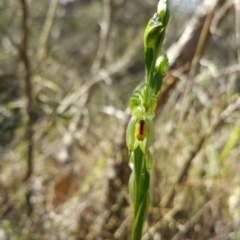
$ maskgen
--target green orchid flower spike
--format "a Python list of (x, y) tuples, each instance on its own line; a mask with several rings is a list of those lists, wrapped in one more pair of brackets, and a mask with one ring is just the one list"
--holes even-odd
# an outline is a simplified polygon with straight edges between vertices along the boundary
[(139, 89), (135, 91), (129, 101), (129, 106), (132, 116), (127, 127), (126, 134), (126, 142), (129, 152), (129, 163), (132, 170), (132, 173), (129, 179), (129, 190), (134, 212), (134, 220), (132, 232), (132, 240), (140, 240), (144, 226), (145, 219), (150, 202), (149, 195), (150, 173), (153, 163), (153, 158), (150, 149), (154, 141), (154, 132), (153, 119), (155, 115), (155, 110), (157, 106), (157, 98), (160, 93), (163, 80), (169, 68), (167, 54), (159, 55), (165, 35), (165, 31), (170, 17), (168, 0), (159, 0), (157, 11), (149, 21), (144, 32), (144, 52), (146, 76), (146, 81)]

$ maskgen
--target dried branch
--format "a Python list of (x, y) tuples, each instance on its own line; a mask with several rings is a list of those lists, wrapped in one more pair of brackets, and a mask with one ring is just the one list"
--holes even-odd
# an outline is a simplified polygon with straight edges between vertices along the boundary
[[(24, 67), (25, 71), (24, 81), (25, 85), (25, 94), (27, 101), (26, 111), (27, 113), (27, 119), (25, 132), (25, 136), (28, 143), (27, 156), (27, 171), (23, 181), (25, 182), (32, 176), (33, 172), (33, 150), (34, 146), (33, 139), (33, 125), (34, 121), (33, 116), (32, 110), (33, 112), (33, 105), (32, 88), (31, 77), (32, 73), (31, 70), (31, 66), (28, 55), (28, 45), (29, 31), (28, 20), (29, 16), (28, 13), (27, 4), (25, 0), (19, 0), (21, 6), (22, 12), (22, 21), (21, 19), (22, 36), (21, 41), (19, 45), (19, 55)], [(27, 212), (29, 216), (32, 212), (33, 208), (32, 204), (30, 200), (31, 196), (31, 189), (26, 192), (26, 194)]]
[(211, 29), (210, 30), (212, 35), (214, 34), (218, 34), (218, 27), (220, 23), (223, 19), (226, 14), (232, 6), (234, 4), (234, 0), (230, 0), (226, 1), (224, 4), (223, 3), (221, 7), (214, 16), (213, 20), (212, 21)]
[(103, 81), (107, 81), (108, 78), (118, 75), (122, 75), (133, 62), (136, 57), (138, 51), (142, 44), (142, 39), (139, 40), (139, 36), (137, 36), (133, 41), (132, 45), (120, 59), (106, 68), (106, 70), (102, 69), (97, 73), (93, 75), (87, 76), (86, 79), (91, 79), (91, 81), (86, 81), (81, 88), (69, 96), (63, 99), (59, 106), (58, 105), (57, 111), (59, 114), (63, 114), (66, 110), (68, 108), (81, 98), (84, 94), (88, 94), (87, 99), (86, 101), (89, 102), (92, 95), (98, 84)]
[(198, 64), (202, 54), (204, 50), (204, 46), (206, 45), (207, 39), (209, 36), (210, 29), (211, 25), (217, 6), (217, 4), (210, 5), (210, 11), (205, 20), (200, 35), (199, 39), (197, 44), (195, 53), (191, 63), (190, 71), (186, 82), (186, 86), (183, 94), (179, 119), (178, 128), (179, 128), (184, 118), (184, 114), (186, 107), (186, 102), (187, 96), (189, 93), (194, 82), (190, 80), (194, 78), (194, 77), (196, 73)]
[(100, 24), (101, 29), (99, 37), (99, 43), (97, 52), (96, 57), (93, 63), (91, 70), (92, 73), (96, 73), (99, 69), (100, 68), (104, 65), (106, 58), (107, 47), (111, 29), (112, 23), (113, 10), (112, 5), (112, 0), (103, 0), (103, 18)]
[(235, 0), (235, 22), (236, 38), (237, 50), (238, 60), (239, 65), (240, 63), (240, 2), (239, 0)]
[(49, 38), (50, 33), (53, 23), (54, 16), (57, 8), (58, 2), (58, 0), (52, 0), (49, 6), (48, 12), (46, 17), (42, 32), (40, 38), (39, 42), (39, 46), (37, 56), (38, 61), (40, 61), (45, 57), (46, 53), (46, 45)]
[[(221, 126), (225, 123), (230, 114), (240, 108), (240, 96), (236, 101), (228, 105), (228, 106), (215, 120), (210, 128), (206, 130), (205, 134), (200, 138), (194, 149), (190, 154), (178, 176), (175, 185), (178, 185), (182, 183), (187, 180), (190, 167), (192, 163), (195, 158), (200, 152), (212, 134)], [(167, 208), (171, 205), (175, 195), (175, 186), (173, 186), (165, 197), (162, 201), (161, 206), (165, 208)]]
[(189, 231), (191, 227), (192, 227), (199, 222), (199, 220), (203, 215), (204, 213), (218, 202), (222, 196), (222, 194), (219, 194), (219, 195), (210, 200), (206, 203), (205, 204), (195, 215), (191, 217), (189, 221), (187, 221), (181, 229), (176, 233), (172, 239), (173, 240), (183, 239), (185, 234)]

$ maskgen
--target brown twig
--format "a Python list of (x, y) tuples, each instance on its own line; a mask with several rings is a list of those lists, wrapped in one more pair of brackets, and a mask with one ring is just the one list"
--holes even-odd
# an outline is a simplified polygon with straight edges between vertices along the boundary
[(214, 17), (212, 21), (211, 28), (210, 27), (211, 34), (218, 34), (218, 27), (223, 19), (225, 18), (223, 17), (227, 15), (226, 14), (232, 6), (234, 4), (233, 1), (235, 0), (229, 0), (224, 3), (223, 3), (221, 7), (214, 16)]
[(182, 101), (181, 106), (182, 104), (181, 110), (179, 116), (178, 129), (179, 129), (184, 118), (184, 114), (186, 107), (186, 102), (187, 96), (190, 91), (193, 84), (193, 79), (196, 73), (198, 64), (204, 49), (205, 44), (206, 46), (207, 39), (209, 36), (210, 29), (211, 25), (217, 6), (217, 4), (211, 6), (212, 8), (206, 18), (203, 25), (199, 39), (197, 44), (195, 53), (191, 63), (191, 65), (188, 77), (186, 83), (185, 89), (183, 94)]
[(216, 204), (222, 196), (223, 194), (221, 193), (215, 197), (207, 202), (196, 214), (191, 217), (189, 221), (187, 221), (181, 229), (173, 236), (172, 240), (176, 240), (183, 239), (185, 234), (189, 231), (191, 227), (192, 227), (199, 222), (199, 220), (207, 210), (211, 208), (211, 206), (216, 205)]
[[(28, 20), (29, 16), (28, 13), (27, 4), (25, 0), (19, 0), (21, 7), (22, 11), (22, 15), (21, 26), (22, 36), (21, 41), (19, 45), (19, 54), (20, 58), (22, 61), (25, 71), (24, 81), (25, 85), (25, 94), (27, 101), (26, 109), (27, 115), (27, 119), (25, 132), (25, 136), (28, 143), (27, 156), (27, 171), (24, 178), (24, 183), (32, 176), (33, 170), (33, 150), (34, 146), (33, 141), (33, 124), (34, 122), (32, 110), (33, 110), (33, 102), (32, 91), (31, 74), (32, 76), (31, 70), (31, 66), (27, 52), (28, 50), (29, 31)], [(32, 212), (33, 208), (32, 204), (30, 200), (32, 194), (31, 189), (26, 191), (26, 195), (27, 213), (29, 216)]]
[[(233, 112), (240, 108), (240, 99), (239, 97), (236, 101), (231, 104), (229, 104), (227, 108), (219, 115), (213, 123), (212, 125), (206, 132), (199, 140), (193, 151), (190, 154), (178, 176), (175, 185), (178, 185), (184, 182), (188, 177), (188, 173), (191, 165), (196, 156), (199, 154), (204, 145), (210, 137), (212, 134), (214, 132), (223, 124), (230, 115)], [(175, 186), (173, 186), (168, 193), (161, 203), (162, 207), (167, 208), (171, 205), (175, 195)]]
[(54, 16), (57, 8), (58, 2), (58, 0), (51, 0), (48, 11), (43, 28), (42, 32), (40, 37), (38, 50), (37, 55), (38, 62), (39, 61), (41, 61), (44, 57), (46, 53), (46, 45), (49, 38), (50, 33), (53, 23)]
[(91, 72), (94, 73), (95, 73), (104, 65), (106, 58), (107, 47), (110, 34), (110, 32), (112, 24), (113, 9), (112, 6), (112, 0), (103, 0), (103, 18), (100, 24), (101, 29), (99, 37), (99, 43), (97, 52), (96, 57), (91, 68)]
[(239, 0), (235, 0), (235, 22), (236, 38), (237, 50), (238, 60), (239, 65), (240, 63), (240, 2)]

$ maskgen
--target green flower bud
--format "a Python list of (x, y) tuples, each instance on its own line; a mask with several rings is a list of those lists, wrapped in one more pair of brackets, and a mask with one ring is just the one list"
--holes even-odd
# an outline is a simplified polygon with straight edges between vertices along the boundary
[(144, 47), (147, 48), (151, 48), (155, 46), (158, 38), (158, 36), (163, 27), (163, 25), (161, 21), (160, 20), (159, 16), (156, 13), (149, 21), (145, 29), (144, 36)]
[(166, 27), (168, 23), (170, 15), (169, 6), (168, 0), (160, 0), (158, 4), (158, 14), (160, 17), (162, 23), (164, 27)]
[(156, 72), (160, 73), (163, 77), (165, 76), (167, 71), (168, 71), (169, 67), (169, 65), (168, 58), (166, 54), (164, 54), (159, 57), (158, 58), (156, 62), (155, 68), (155, 72)]
[(135, 126), (137, 122), (137, 118), (136, 117), (132, 117), (129, 122), (127, 127), (126, 134), (126, 143), (129, 150), (129, 151), (133, 151), (138, 145), (138, 141), (135, 136)]
[(162, 81), (164, 77), (165, 76), (167, 71), (168, 71), (169, 67), (168, 59), (166, 54), (163, 54), (158, 58), (156, 62), (154, 76), (153, 80), (152, 87), (154, 91), (155, 95), (159, 95), (158, 94), (160, 90), (162, 85)]

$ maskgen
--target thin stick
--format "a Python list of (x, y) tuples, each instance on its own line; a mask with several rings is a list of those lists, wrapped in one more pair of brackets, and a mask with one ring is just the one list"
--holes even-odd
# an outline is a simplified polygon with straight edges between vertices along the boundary
[(51, 0), (51, 2), (49, 6), (48, 12), (46, 17), (44, 25), (40, 38), (39, 42), (39, 46), (37, 56), (38, 61), (40, 61), (45, 57), (46, 51), (46, 45), (49, 38), (50, 33), (53, 23), (54, 16), (57, 8), (58, 0)]
[(193, 79), (196, 73), (197, 69), (198, 63), (201, 57), (202, 52), (203, 54), (204, 46), (206, 45), (207, 39), (209, 35), (211, 25), (217, 6), (217, 2), (219, 1), (215, 1), (216, 3), (212, 5), (212, 8), (206, 17), (197, 45), (196, 50), (194, 56), (192, 60), (191, 66), (188, 78), (187, 79), (185, 89), (183, 94), (182, 103), (181, 102), (182, 107), (179, 118), (178, 125), (178, 129), (179, 129), (184, 118), (184, 114), (186, 107), (186, 102), (187, 96), (190, 91), (193, 84)]
[(107, 47), (110, 34), (110, 32), (112, 24), (113, 9), (112, 6), (112, 0), (103, 0), (103, 18), (100, 24), (101, 29), (99, 37), (99, 43), (97, 52), (96, 57), (91, 68), (91, 72), (94, 73), (95, 73), (102, 67), (105, 62), (106, 58)]
[[(33, 151), (34, 147), (33, 140), (33, 123), (34, 121), (32, 112), (33, 108), (32, 86), (31, 79), (31, 66), (27, 52), (28, 48), (29, 29), (28, 22), (28, 17), (29, 19), (28, 13), (27, 4), (25, 0), (19, 0), (22, 10), (22, 20), (21, 24), (22, 32), (22, 38), (19, 47), (19, 55), (21, 60), (22, 60), (25, 71), (24, 81), (25, 85), (25, 95), (27, 100), (26, 109), (27, 119), (25, 131), (25, 136), (28, 143), (27, 156), (27, 171), (23, 181), (24, 183), (32, 176), (33, 172)], [(29, 215), (33, 212), (33, 207), (31, 201), (30, 202), (31, 194), (32, 194), (31, 190), (27, 190), (25, 198), (26, 198), (27, 210), (27, 214)]]

